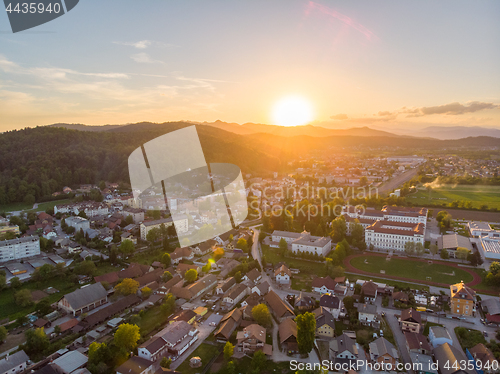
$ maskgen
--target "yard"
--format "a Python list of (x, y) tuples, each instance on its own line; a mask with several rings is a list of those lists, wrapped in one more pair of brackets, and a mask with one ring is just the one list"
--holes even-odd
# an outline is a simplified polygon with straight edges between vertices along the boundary
[[(209, 344), (202, 343), (176, 370), (184, 374), (194, 374), (202, 372), (203, 368), (215, 357), (218, 356), (222, 348)], [(191, 368), (189, 364), (189, 358), (197, 356), (201, 358), (202, 366), (201, 368)]]
[(473, 208), (479, 209), (483, 205), (487, 205), (489, 209), (494, 208), (500, 209), (500, 186), (474, 185), (443, 185), (438, 188), (434, 188), (430, 192), (423, 188), (419, 188), (416, 193), (406, 196), (407, 201), (408, 201), (415, 205), (431, 205), (429, 204), (439, 205), (446, 204), (447, 206), (454, 201), (460, 201), (471, 202)]
[(139, 326), (141, 335), (142, 337), (150, 335), (153, 330), (158, 330), (168, 321), (168, 317), (162, 313), (161, 306), (155, 306), (150, 308), (145, 311), (140, 311), (142, 312), (140, 321), (137, 325)]
[[(33, 205), (28, 205), (25, 203), (19, 202), (21, 203), (15, 203), (9, 204), (2, 206), (0, 212), (25, 211), (33, 210)], [(56, 205), (60, 205), (67, 204), (71, 203), (71, 199), (64, 199), (62, 200), (58, 200), (40, 203), (38, 205), (36, 211), (44, 211), (48, 209), (52, 208)]]
[[(440, 263), (435, 263), (430, 264), (422, 261), (414, 261), (406, 259), (391, 258), (388, 262), (384, 256), (359, 256), (351, 259), (350, 264), (357, 269), (375, 274), (380, 274), (381, 278), (385, 275), (396, 276), (415, 280), (430, 281), (445, 284), (453, 284), (462, 281), (466, 283), (473, 281), (473, 276), (465, 270)], [(386, 271), (383, 274), (379, 271)]]
[(425, 291), (429, 291), (429, 286), (418, 285), (411, 283), (404, 282), (385, 279), (378, 279), (377, 277), (369, 276), (362, 276), (357, 274), (353, 274), (352, 273), (353, 277), (349, 276), (350, 273), (345, 272), (350, 282), (356, 280), (371, 280), (375, 282), (383, 283), (389, 286), (399, 287), (399, 289), (404, 289), (408, 288), (413, 289)]

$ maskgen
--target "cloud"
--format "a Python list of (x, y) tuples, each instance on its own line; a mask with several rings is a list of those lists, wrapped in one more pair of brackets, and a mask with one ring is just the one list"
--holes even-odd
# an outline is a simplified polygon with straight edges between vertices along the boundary
[(348, 116), (345, 114), (336, 114), (338, 115), (334, 115), (330, 116), (331, 119), (338, 120), (344, 120), (348, 119)]
[(147, 53), (143, 52), (129, 56), (136, 62), (141, 63), (149, 63), (147, 64), (159, 63), (163, 64), (164, 62), (159, 60), (155, 60), (150, 57)]
[(112, 42), (115, 44), (121, 45), (130, 46), (134, 47), (138, 49), (145, 49), (151, 45), (152, 43), (152, 41), (148, 40), (141, 40), (143, 41), (133, 42)]
[(419, 117), (423, 116), (439, 114), (450, 115), (460, 115), (468, 113), (472, 113), (483, 110), (490, 109), (496, 109), (500, 108), (500, 105), (488, 102), (471, 101), (465, 105), (458, 102), (455, 102), (439, 106), (425, 107), (406, 109), (405, 108), (399, 113), (408, 113), (407, 117)]
[(380, 111), (375, 115), (380, 116), (390, 116), (394, 114), (393, 112), (387, 111)]

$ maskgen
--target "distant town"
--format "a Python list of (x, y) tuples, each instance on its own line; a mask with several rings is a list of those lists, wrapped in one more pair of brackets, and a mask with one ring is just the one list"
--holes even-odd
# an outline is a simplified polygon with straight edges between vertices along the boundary
[[(33, 208), (2, 213), (0, 220), (0, 373), (74, 374), (233, 373), (237, 372), (258, 373), (265, 369), (283, 373), (310, 372), (498, 373), (500, 341), (500, 225), (499, 200), (482, 201), (472, 192), (498, 188), (499, 161), (456, 156), (398, 155), (374, 158), (353, 156), (289, 162), (290, 173), (245, 174), (244, 200), (248, 203), (249, 215), (244, 223), (201, 243), (178, 243), (177, 231), (215, 233), (228, 212), (224, 199), (216, 195), (207, 200), (189, 198), (198, 188), (178, 188), (179, 193), (168, 198), (177, 215), (166, 209), (157, 209), (159, 202), (166, 206), (161, 189), (151, 188), (138, 200), (127, 185), (111, 182), (71, 186), (52, 192), (53, 202), (34, 203)], [(463, 363), (463, 367), (449, 367), (449, 363)]]

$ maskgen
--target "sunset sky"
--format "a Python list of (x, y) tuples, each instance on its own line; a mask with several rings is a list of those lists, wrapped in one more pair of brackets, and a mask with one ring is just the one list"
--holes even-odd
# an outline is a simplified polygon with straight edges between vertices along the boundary
[(297, 94), (311, 104), (315, 124), (344, 128), (368, 125), (383, 128), (415, 128), (435, 125), (500, 126), (500, 1), (316, 1), (178, 1), (82, 0), (71, 12), (45, 25), (15, 34), (10, 31), (6, 12), (0, 12), (0, 131), (60, 122), (96, 125), (152, 121), (157, 122), (181, 120), (273, 123), (273, 106), (284, 97)]

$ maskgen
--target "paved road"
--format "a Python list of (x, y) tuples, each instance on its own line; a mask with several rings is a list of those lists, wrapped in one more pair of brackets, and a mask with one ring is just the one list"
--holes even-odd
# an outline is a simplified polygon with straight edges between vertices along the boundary
[(419, 168), (415, 168), (398, 175), (385, 183), (379, 188), (378, 189), (378, 193), (381, 194), (385, 194), (389, 193), (393, 190), (398, 188), (401, 185), (405, 183), (417, 175), (418, 169)]

